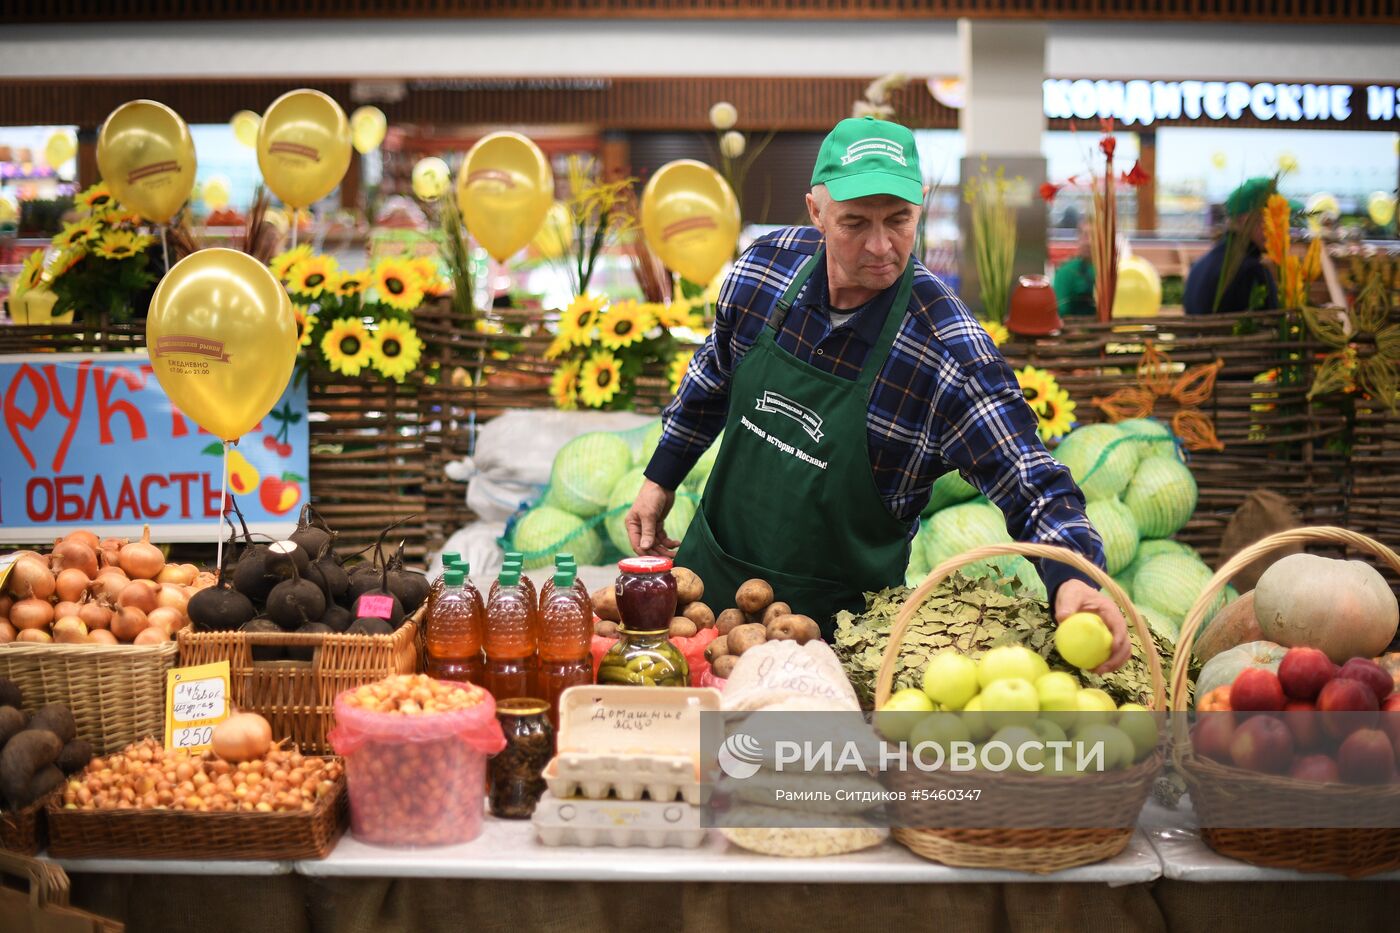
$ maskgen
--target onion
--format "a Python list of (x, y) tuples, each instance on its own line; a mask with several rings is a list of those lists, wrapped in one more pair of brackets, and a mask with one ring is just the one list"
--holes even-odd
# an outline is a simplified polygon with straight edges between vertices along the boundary
[(100, 540), (96, 534), (86, 530), (78, 530), (69, 533), (61, 540), (65, 542), (74, 541), (82, 543), (94, 551), (98, 549), (100, 545)]
[(129, 538), (110, 537), (100, 540), (99, 545), (100, 549), (118, 551), (130, 542)]
[(55, 619), (60, 619), (66, 616), (77, 616), (80, 609), (80, 603), (73, 601), (62, 601), (54, 604), (54, 615)]
[(264, 718), (254, 713), (236, 713), (215, 727), (211, 739), (212, 750), (216, 756), (228, 762), (237, 763), (265, 758), (271, 748), (272, 732), (270, 725)]
[(56, 542), (51, 557), (51, 565), (55, 572), (71, 568), (80, 570), (89, 578), (95, 576), (99, 570), (96, 552), (85, 544), (70, 538)]
[(9, 592), (22, 600), (30, 598), (47, 599), (53, 594), (56, 581), (45, 560), (37, 555), (27, 554), (15, 561), (12, 567), (9, 580)]
[(89, 588), (93, 595), (106, 603), (109, 607), (115, 605), (122, 590), (131, 582), (119, 568), (104, 568), (98, 575)]
[(181, 612), (175, 609), (166, 607), (158, 607), (147, 615), (149, 626), (160, 628), (167, 634), (167, 638), (184, 627), (187, 622), (187, 617)]
[(35, 643), (52, 643), (52, 637), (47, 631), (40, 629), (27, 629), (19, 632), (16, 638), (16, 642)]
[(97, 552), (100, 566), (104, 569), (110, 567), (119, 569), (119, 551), (115, 549), (101, 549)]
[(77, 614), (87, 626), (90, 631), (109, 628), (113, 613), (110, 609), (96, 602), (89, 602), (80, 606)]
[(0, 621), (0, 644), (6, 644), (14, 641), (18, 634), (14, 626), (7, 621)]
[(157, 606), (166, 607), (176, 610), (182, 614), (185, 614), (189, 598), (184, 587), (166, 583), (162, 584), (157, 596)]
[(170, 640), (170, 636), (165, 629), (157, 625), (151, 625), (138, 634), (132, 642), (136, 645), (147, 645), (168, 643)]
[(157, 591), (146, 585), (149, 581), (135, 579), (122, 588), (117, 600), (117, 605), (122, 608), (133, 607), (140, 609), (144, 613), (148, 613), (157, 607)]
[(0, 618), (8, 618), (9, 612), (14, 602), (14, 597), (7, 593), (0, 593)]
[(10, 614), (10, 621), (18, 630), (41, 629), (50, 625), (54, 617), (54, 610), (52, 605), (43, 599), (29, 598), (17, 602), (12, 608)]
[(200, 571), (191, 585), (196, 590), (201, 590), (214, 585), (218, 582), (218, 578), (215, 573), (207, 571)]
[(87, 639), (88, 643), (94, 644), (115, 645), (119, 643), (115, 636), (108, 629), (97, 629), (89, 631)]
[(73, 644), (86, 642), (88, 633), (87, 627), (78, 616), (67, 616), (58, 619), (53, 628), (53, 637), (55, 642)]
[(191, 564), (171, 564), (167, 563), (156, 578), (157, 582), (164, 584), (188, 585), (193, 582), (198, 573), (198, 568)]
[(55, 591), (60, 601), (76, 602), (80, 599), (90, 582), (89, 575), (81, 569), (70, 567), (59, 572), (56, 579)]
[(143, 579), (152, 580), (159, 575), (165, 564), (164, 556), (160, 549), (150, 543), (150, 525), (144, 525), (141, 541), (128, 543), (119, 551), (119, 563), (124, 572), (133, 579)]
[(140, 609), (128, 606), (122, 608), (116, 613), (111, 622), (110, 629), (117, 638), (122, 641), (130, 641), (148, 626), (147, 615)]

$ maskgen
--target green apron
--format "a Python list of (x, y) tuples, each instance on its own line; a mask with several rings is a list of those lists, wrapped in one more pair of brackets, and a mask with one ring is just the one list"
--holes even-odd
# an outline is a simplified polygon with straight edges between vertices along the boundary
[(701, 504), (676, 557), (676, 564), (694, 570), (704, 582), (708, 600), (717, 610), (732, 605), (734, 592), (746, 579), (763, 578), (773, 586), (777, 599), (817, 621), (828, 640), (834, 631), (833, 614), (840, 610), (864, 611), (863, 593), (903, 583), (909, 556), (909, 524), (890, 515), (875, 483), (868, 451), (868, 402), (875, 378), (883, 367), (906, 312), (912, 291), (913, 261), (906, 268), (878, 339), (855, 382), (818, 369), (777, 346), (776, 336), (797, 294), (825, 255), (821, 249), (800, 270), (779, 301), (760, 336), (739, 363), (732, 377), (723, 440)]

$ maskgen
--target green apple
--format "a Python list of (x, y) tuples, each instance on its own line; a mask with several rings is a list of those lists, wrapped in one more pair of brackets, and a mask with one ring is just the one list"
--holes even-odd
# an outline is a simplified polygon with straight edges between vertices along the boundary
[[(926, 742), (942, 748), (945, 763), (945, 767), (953, 742), (971, 742), (972, 737), (967, 725), (959, 715), (949, 712), (936, 712), (919, 721), (910, 734), (908, 741), (911, 750)], [(922, 753), (923, 760), (933, 762), (935, 754), (931, 749)]]
[(1093, 670), (1108, 660), (1112, 649), (1112, 635), (1107, 626), (1097, 614), (1086, 612), (1076, 612), (1060, 622), (1054, 636), (1056, 649), (1067, 662), (1081, 669)]
[(1005, 645), (991, 649), (985, 653), (978, 663), (978, 680), (983, 689), (993, 682), (1008, 679), (1021, 679), (1033, 684), (1041, 676), (1049, 672), (1048, 664), (1037, 654), (1028, 648), (1018, 645)]
[[(1038, 773), (1042, 770), (1045, 752), (1042, 741), (1035, 731), (1023, 726), (1010, 726), (999, 729), (987, 743), (1003, 742), (1010, 750), (1010, 763), (1003, 771), (1030, 773)], [(994, 764), (1000, 765), (1004, 754), (997, 750), (993, 757)], [(990, 767), (985, 763), (986, 745), (978, 756), (983, 767)], [(1028, 767), (1022, 768), (1018, 756), (1024, 759)], [(1022, 746), (1032, 746), (1021, 753)]]
[(1010, 726), (1030, 726), (1039, 715), (1039, 699), (1034, 686), (1030, 681), (1020, 678), (1010, 678), (993, 681), (979, 694), (990, 725), (994, 730)]
[(1078, 682), (1072, 675), (1064, 672), (1050, 672), (1037, 679), (1035, 685), (1043, 717), (1054, 722), (1063, 729), (1071, 726), (1078, 708), (1077, 696), (1080, 689)]
[(934, 709), (933, 703), (921, 689), (907, 688), (896, 691), (874, 716), (877, 729), (888, 741), (897, 742), (906, 740), (914, 727), (920, 720), (916, 713), (931, 713)]
[(1094, 746), (1103, 745), (1103, 770), (1115, 770), (1128, 767), (1134, 761), (1135, 749), (1131, 738), (1119, 728), (1104, 724), (1089, 724), (1078, 732), (1072, 752), (1077, 761), (1081, 753), (1087, 757), (1094, 755)]
[(1157, 717), (1145, 707), (1139, 704), (1127, 703), (1120, 707), (1116, 725), (1132, 740), (1135, 750), (1134, 761), (1139, 761), (1146, 757), (1156, 749), (1159, 739)]
[(921, 683), (923, 691), (936, 703), (947, 710), (960, 710), (979, 690), (977, 662), (954, 649), (944, 649), (932, 658), (925, 667)]
[(1043, 743), (1048, 744), (1052, 742), (1062, 742), (1067, 741), (1067, 736), (1063, 728), (1055, 720), (1042, 716), (1033, 723), (1031, 728), (1040, 738)]
[(978, 694), (965, 704), (960, 714), (961, 718), (973, 741), (981, 741), (988, 737), (993, 730), (984, 711), (982, 695)]
[(1080, 690), (1077, 696), (1077, 700), (1079, 711), (1075, 717), (1077, 722), (1108, 725), (1114, 721), (1114, 714), (1117, 708), (1111, 697), (1105, 692), (1096, 688), (1086, 688)]

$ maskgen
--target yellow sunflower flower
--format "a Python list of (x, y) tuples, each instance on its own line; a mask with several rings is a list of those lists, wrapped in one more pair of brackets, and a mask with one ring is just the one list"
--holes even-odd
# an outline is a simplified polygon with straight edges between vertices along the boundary
[(1009, 340), (1010, 334), (1006, 327), (1002, 324), (992, 321), (979, 320), (979, 322), (989, 335), (996, 347), (1000, 347)]
[(370, 269), (361, 269), (353, 272), (341, 272), (336, 278), (334, 284), (335, 294), (341, 297), (350, 297), (361, 294), (367, 290), (371, 276)]
[(95, 254), (107, 260), (121, 260), (131, 258), (146, 249), (154, 242), (153, 238), (123, 231), (109, 231), (103, 235), (94, 248)]
[(299, 263), (312, 257), (312, 249), (310, 244), (303, 244), (274, 257), (269, 263), (269, 268), (279, 281), (286, 283), (289, 278), (291, 270)]
[(582, 364), (580, 360), (573, 360), (558, 367), (551, 378), (550, 387), (550, 395), (558, 409), (565, 410), (573, 410), (577, 408), (580, 369)]
[(52, 244), (60, 248), (66, 248), (75, 244), (90, 241), (101, 235), (98, 226), (89, 219), (85, 219), (65, 224), (61, 232), (53, 237)]
[(377, 328), (372, 349), (373, 353), (373, 366), (382, 375), (402, 383), (405, 376), (416, 368), (421, 357), (422, 343), (413, 326), (405, 321), (388, 319), (380, 322)]
[(689, 366), (690, 362), (696, 351), (691, 349), (674, 353), (668, 368), (668, 380), (672, 394), (677, 393)]
[(287, 288), (292, 294), (308, 298), (316, 298), (327, 292), (333, 284), (337, 274), (338, 267), (334, 258), (326, 255), (314, 255), (297, 263), (289, 270)]
[(644, 339), (646, 332), (656, 325), (653, 317), (634, 301), (626, 300), (619, 302), (614, 302), (600, 318), (598, 322), (601, 343), (608, 349), (620, 350), (640, 342)]
[(1043, 441), (1048, 442), (1068, 434), (1074, 422), (1075, 403), (1069, 396), (1066, 390), (1057, 388), (1056, 390), (1046, 395), (1043, 400), (1043, 409), (1038, 412), (1039, 433)]
[(378, 300), (398, 310), (411, 311), (421, 305), (424, 295), (416, 271), (409, 261), (389, 258), (383, 260), (374, 268), (372, 284), (378, 295)]
[(373, 356), (373, 338), (362, 321), (356, 318), (337, 318), (322, 339), (321, 349), (331, 371), (351, 376), (357, 376), (362, 369), (370, 364)]
[(298, 335), (298, 345), (302, 347), (310, 346), (312, 339), (312, 333), (317, 321), (317, 315), (310, 313), (306, 307), (293, 303), (293, 309)]
[(583, 364), (579, 376), (578, 397), (583, 404), (595, 408), (600, 408), (612, 401), (621, 389), (621, 364), (612, 353), (604, 351), (593, 355)]
[(419, 284), (426, 292), (433, 287), (438, 287), (442, 279), (437, 261), (431, 257), (415, 257), (407, 261), (417, 275)]
[(677, 298), (668, 304), (656, 303), (642, 306), (651, 311), (661, 325), (669, 329), (679, 327), (683, 328), (698, 329), (703, 326), (703, 317), (695, 311), (690, 302), (682, 298)]
[(1031, 366), (1027, 366), (1015, 373), (1019, 384), (1027, 403), (1038, 415), (1042, 413), (1045, 398), (1060, 388), (1052, 376), (1047, 372)]
[(588, 294), (576, 297), (561, 315), (559, 323), (559, 334), (569, 339), (573, 346), (586, 346), (592, 342), (594, 328), (598, 321), (599, 313), (608, 301), (605, 296)]
[(105, 182), (98, 182), (75, 196), (75, 206), (84, 213), (94, 213), (111, 209), (117, 207), (117, 203)]
[(136, 227), (141, 225), (143, 220), (139, 214), (126, 211), (117, 208), (107, 210), (99, 213), (94, 211), (90, 219), (109, 227), (127, 226)]
[(14, 278), (11, 288), (11, 299), (17, 299), (27, 292), (38, 287), (42, 282), (45, 269), (45, 252), (41, 250), (35, 250), (28, 254), (23, 261), (19, 272)]
[(572, 346), (572, 343), (566, 335), (559, 335), (554, 338), (544, 352), (544, 358), (548, 360), (554, 360), (566, 353)]

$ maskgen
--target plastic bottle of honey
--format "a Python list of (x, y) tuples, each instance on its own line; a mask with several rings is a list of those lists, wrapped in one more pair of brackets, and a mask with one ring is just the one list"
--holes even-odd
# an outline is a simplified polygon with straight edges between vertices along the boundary
[(500, 573), (487, 606), (484, 645), (486, 659), (484, 685), (497, 700), (508, 698), (538, 696), (533, 692), (535, 685), (537, 636), (538, 628), (534, 606), (530, 595), (523, 587), (519, 570), (507, 565)]
[(459, 552), (443, 552), (442, 557), (443, 571), (431, 585), (427, 601), (428, 611), (430, 615), (432, 606), (445, 587), (445, 573), (462, 560)]
[(572, 554), (567, 552), (559, 554), (557, 558), (560, 567), (570, 569), (574, 575), (574, 589), (580, 598), (590, 619), (592, 618), (592, 605), (591, 594), (579, 576), (576, 562)]
[(442, 574), (444, 585), (428, 614), (425, 635), (427, 654), (427, 673), (433, 678), (482, 684), (484, 672), (482, 649), (485, 612), (479, 591), (467, 580), (465, 567), (458, 565)]
[(572, 570), (564, 568), (556, 572), (551, 587), (540, 612), (539, 659), (539, 694), (549, 702), (551, 719), (557, 727), (559, 697), (566, 688), (593, 683), (593, 670), (590, 650), (593, 627), (591, 612), (586, 611), (578, 599)]

